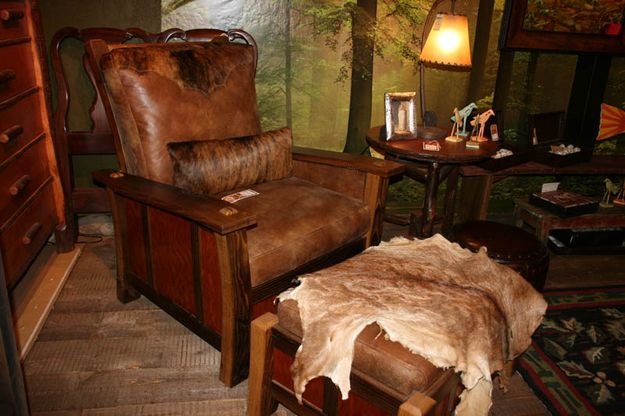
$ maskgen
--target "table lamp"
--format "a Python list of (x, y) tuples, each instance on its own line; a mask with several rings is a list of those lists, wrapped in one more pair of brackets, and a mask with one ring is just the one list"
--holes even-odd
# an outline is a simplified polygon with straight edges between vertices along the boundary
[[(468, 19), (466, 15), (459, 15), (454, 13), (455, 5), (455, 0), (451, 0), (451, 14), (436, 13), (437, 7), (446, 0), (436, 0), (429, 11), (424, 24), (422, 38), (422, 48), (419, 61), (420, 79), (420, 89), (421, 121), (423, 125), (418, 127), (418, 136), (428, 140), (439, 139), (447, 136), (447, 130), (434, 126), (435, 122), (431, 120), (426, 111), (425, 98), (425, 63), (432, 64), (439, 67), (448, 67), (471, 68), (471, 62), (468, 26)], [(431, 29), (426, 39), (425, 34), (430, 25)]]

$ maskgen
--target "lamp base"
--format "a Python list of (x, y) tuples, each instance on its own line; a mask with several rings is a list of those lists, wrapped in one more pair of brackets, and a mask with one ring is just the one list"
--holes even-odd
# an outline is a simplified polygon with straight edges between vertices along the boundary
[(448, 131), (442, 128), (437, 127), (433, 126), (426, 126), (419, 125), (417, 128), (417, 137), (427, 140), (437, 140), (442, 139), (448, 136)]

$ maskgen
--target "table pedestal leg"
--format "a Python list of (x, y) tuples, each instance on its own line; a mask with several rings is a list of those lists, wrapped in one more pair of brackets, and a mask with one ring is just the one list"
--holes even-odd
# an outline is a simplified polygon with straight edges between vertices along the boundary
[(424, 203), (421, 214), (419, 224), (417, 229), (417, 220), (416, 216), (412, 216), (409, 229), (410, 236), (416, 236), (420, 238), (426, 238), (431, 236), (433, 232), (434, 219), (435, 219), (437, 203), (437, 194), (441, 167), (439, 163), (433, 162), (428, 166), (425, 181), (425, 190)]
[(455, 209), (455, 200), (456, 192), (460, 170), (460, 165), (448, 165), (451, 169), (447, 177), (445, 201), (445, 215), (443, 221), (441, 232), (445, 237), (449, 237), (450, 232), (453, 225)]

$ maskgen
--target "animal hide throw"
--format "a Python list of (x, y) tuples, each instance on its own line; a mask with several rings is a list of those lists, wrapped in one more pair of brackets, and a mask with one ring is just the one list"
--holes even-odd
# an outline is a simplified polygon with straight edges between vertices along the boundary
[(456, 410), (458, 415), (487, 415), (491, 402), (492, 381), (491, 374), (502, 369), (505, 363), (522, 353), (530, 344), (532, 334), (541, 322), (547, 306), (542, 296), (516, 272), (491, 260), (483, 247), (477, 254), (463, 248), (439, 235), (423, 240), (398, 238), (368, 249), (361, 254), (329, 268), (300, 277), (300, 286), (280, 294), (280, 300), (294, 299), (298, 304), (303, 332), (302, 341), (291, 368), (296, 396), (300, 401), (307, 382), (319, 376), (328, 376), (340, 389), (345, 400), (351, 387), (349, 380), (356, 336), (368, 325), (375, 322), (384, 330), (387, 338), (424, 357), (439, 368), (455, 367), (466, 389)]

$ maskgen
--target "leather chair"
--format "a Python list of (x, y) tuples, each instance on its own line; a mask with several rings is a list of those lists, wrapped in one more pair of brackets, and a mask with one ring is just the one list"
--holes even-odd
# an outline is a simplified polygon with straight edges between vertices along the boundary
[[(107, 187), (113, 212), (118, 266), (118, 298), (125, 303), (143, 294), (221, 351), (220, 380), (233, 386), (248, 376), (250, 320), (273, 308), (274, 296), (289, 287), (294, 276), (344, 260), (379, 240), (389, 178), (402, 173), (402, 166), (392, 162), (333, 152), (292, 148), (289, 129), (261, 133), (254, 85), (257, 56), (256, 45), (250, 35), (239, 30), (219, 33), (211, 42), (146, 45), (112, 45), (92, 39), (86, 46), (115, 141), (121, 172), (95, 171), (93, 179)], [(260, 194), (229, 205), (220, 197), (249, 187)]]

